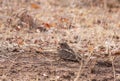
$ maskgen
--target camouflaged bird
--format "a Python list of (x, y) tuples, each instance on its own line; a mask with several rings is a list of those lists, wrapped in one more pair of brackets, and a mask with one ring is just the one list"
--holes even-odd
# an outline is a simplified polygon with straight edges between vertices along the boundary
[(61, 43), (59, 43), (59, 47), (60, 46), (58, 50), (59, 55), (61, 59), (67, 60), (70, 61), (78, 62), (82, 59), (81, 58), (78, 53), (77, 55), (73, 50), (74, 49), (71, 49), (69, 45), (65, 42)]

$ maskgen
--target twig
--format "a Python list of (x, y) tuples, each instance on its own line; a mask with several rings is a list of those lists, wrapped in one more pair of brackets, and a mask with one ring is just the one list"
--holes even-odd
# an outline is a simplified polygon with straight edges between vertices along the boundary
[[(113, 73), (114, 81), (116, 81), (116, 75), (115, 77), (116, 74), (114, 64), (114, 58), (111, 54), (110, 49), (110, 45), (106, 46), (108, 47), (107, 51), (109, 55), (110, 60), (112, 63), (112, 69)], [(113, 38), (113, 36), (111, 39), (112, 42)], [(115, 32), (114, 33), (115, 35)]]
[(114, 79), (114, 81), (116, 81), (116, 75), (115, 77), (116, 74), (114, 64), (114, 56), (112, 59), (112, 67)]
[(78, 81), (80, 74), (81, 76), (82, 70), (83, 62), (82, 60), (77, 74), (77, 75), (75, 79), (74, 80), (74, 81)]
[[(77, 76), (74, 80), (74, 81), (78, 81), (78, 79), (80, 76), (84, 68), (82, 70), (83, 63), (83, 59), (82, 57), (81, 65), (78, 72)], [(85, 65), (84, 63), (84, 67), (87, 66), (87, 65), (90, 60), (91, 55), (92, 57), (93, 51), (93, 46), (92, 49), (90, 47), (89, 51), (89, 55), (87, 59)]]

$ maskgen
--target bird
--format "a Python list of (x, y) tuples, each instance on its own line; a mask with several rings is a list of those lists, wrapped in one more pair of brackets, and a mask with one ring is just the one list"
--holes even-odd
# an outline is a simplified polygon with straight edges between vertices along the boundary
[(77, 55), (74, 50), (69, 46), (67, 42), (61, 42), (63, 43), (59, 43), (58, 51), (59, 55), (60, 58), (64, 60), (76, 62), (78, 62), (82, 59), (81, 58), (78, 53)]

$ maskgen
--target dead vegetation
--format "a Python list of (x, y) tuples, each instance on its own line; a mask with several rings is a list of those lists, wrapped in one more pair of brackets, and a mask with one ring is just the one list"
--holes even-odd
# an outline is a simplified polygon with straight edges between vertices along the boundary
[[(17, 1), (11, 0), (0, 0), (0, 81), (58, 81), (120, 81), (120, 61), (119, 63), (120, 47), (120, 1), (118, 0), (109, 0), (111, 1), (103, 0), (70, 0), (72, 1), (66, 0), (15, 0)], [(69, 47), (69, 49), (57, 48), (61, 42), (65, 42)], [(80, 56), (79, 62), (76, 62), (76, 59)], [(59, 53), (62, 53), (62, 55), (59, 56)], [(69, 50), (73, 50), (70, 53)], [(67, 51), (68, 54), (66, 54), (66, 49)], [(58, 49), (61, 51), (56, 50)]]

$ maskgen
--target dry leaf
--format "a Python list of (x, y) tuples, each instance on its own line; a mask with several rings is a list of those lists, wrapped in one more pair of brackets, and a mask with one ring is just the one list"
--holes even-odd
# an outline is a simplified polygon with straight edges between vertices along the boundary
[(41, 7), (39, 5), (35, 3), (31, 3), (31, 7), (35, 9), (39, 9)]
[(43, 51), (43, 49), (41, 48), (39, 48), (35, 51), (38, 53), (42, 53)]
[(51, 25), (48, 23), (43, 23), (42, 25), (46, 28), (51, 28)]
[(50, 23), (51, 27), (56, 27), (58, 25), (55, 23), (51, 23), (51, 25)]
[(23, 39), (19, 37), (18, 39), (17, 37), (17, 44), (19, 45), (23, 45), (24, 44), (24, 40)]
[(88, 49), (91, 54), (94, 50), (94, 46), (93, 45), (89, 45), (88, 48)]
[(116, 56), (120, 55), (120, 51), (116, 51), (112, 53), (112, 55), (116, 55)]

